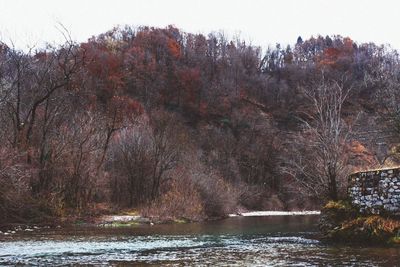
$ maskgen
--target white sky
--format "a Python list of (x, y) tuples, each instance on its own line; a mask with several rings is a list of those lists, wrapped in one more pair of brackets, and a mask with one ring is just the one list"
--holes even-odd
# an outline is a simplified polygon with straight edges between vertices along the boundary
[(196, 33), (205, 33), (222, 30), (229, 35), (240, 34), (241, 37), (255, 45), (266, 47), (279, 42), (285, 44), (293, 44), (299, 35), (306, 39), (313, 35), (327, 35), (338, 34), (349, 37), (358, 42), (367, 42), (372, 41), (378, 44), (390, 44), (395, 48), (400, 49), (400, 1), (392, 0), (381, 0), (377, 1), (361, 0), (251, 0), (244, 1), (230, 0), (117, 0), (0, 0), (0, 40), (9, 44), (11, 39), (18, 48), (24, 49), (28, 46), (35, 45), (41, 47), (46, 42), (60, 42), (64, 39), (57, 27), (59, 21), (69, 30), (73, 38), (78, 41), (84, 41), (91, 36), (110, 30), (114, 26), (127, 24), (133, 26), (143, 25), (163, 27), (172, 24), (185, 31)]

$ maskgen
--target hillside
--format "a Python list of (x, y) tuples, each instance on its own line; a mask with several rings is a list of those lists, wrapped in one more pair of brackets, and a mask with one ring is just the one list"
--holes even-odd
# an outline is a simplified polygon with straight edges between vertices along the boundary
[(399, 123), (399, 57), (396, 51), (372, 43), (359, 44), (345, 36), (313, 37), (304, 41), (300, 36), (294, 46), (270, 48), (265, 52), (240, 40), (227, 40), (221, 33), (212, 33), (207, 36), (183, 32), (171, 26), (164, 29), (147, 27), (133, 28), (116, 28), (80, 44), (68, 39), (62, 46), (27, 52), (17, 50), (4, 44), (0, 45), (0, 138), (0, 222), (32, 222), (74, 215), (91, 215), (123, 209), (138, 209), (147, 216), (174, 219), (202, 220), (221, 217), (239, 210), (292, 210), (318, 208), (325, 200), (336, 200), (344, 194), (349, 173), (354, 170), (397, 164)]

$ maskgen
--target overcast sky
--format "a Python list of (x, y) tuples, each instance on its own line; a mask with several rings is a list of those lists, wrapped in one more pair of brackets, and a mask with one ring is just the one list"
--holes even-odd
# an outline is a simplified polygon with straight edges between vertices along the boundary
[(4, 41), (9, 44), (11, 39), (18, 48), (24, 49), (28, 46), (42, 46), (46, 42), (54, 43), (61, 42), (63, 37), (57, 25), (61, 23), (70, 31), (73, 38), (78, 41), (83, 41), (92, 36), (106, 31), (117, 25), (145, 25), (163, 27), (172, 24), (185, 31), (196, 33), (205, 33), (222, 30), (230, 36), (237, 34), (253, 44), (265, 47), (279, 42), (285, 44), (293, 44), (299, 35), (306, 39), (313, 35), (326, 35), (339, 34), (343, 36), (348, 36), (358, 42), (367, 42), (372, 41), (379, 44), (391, 44), (395, 49), (400, 49), (400, 1), (392, 0), (381, 0), (377, 1), (359, 0), (251, 0), (244, 1), (224, 0), (108, 0), (0, 0), (0, 40)]

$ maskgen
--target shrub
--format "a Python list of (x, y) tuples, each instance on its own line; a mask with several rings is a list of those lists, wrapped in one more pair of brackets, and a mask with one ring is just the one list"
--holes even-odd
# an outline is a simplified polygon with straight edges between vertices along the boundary
[(182, 219), (192, 221), (199, 221), (205, 219), (204, 210), (202, 200), (193, 183), (186, 178), (184, 179), (179, 179), (173, 180), (169, 186), (169, 190), (154, 201), (148, 206), (142, 209), (142, 214), (146, 217), (163, 221), (176, 221)]

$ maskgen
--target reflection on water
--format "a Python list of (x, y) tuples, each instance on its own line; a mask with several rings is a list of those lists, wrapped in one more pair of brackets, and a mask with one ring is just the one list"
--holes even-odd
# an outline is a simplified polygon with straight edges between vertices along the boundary
[(98, 266), (161, 265), (180, 266), (184, 265), (275, 266), (313, 266), (317, 265), (332, 266), (395, 266), (400, 265), (400, 249), (377, 247), (355, 247), (326, 245), (312, 238), (312, 234), (317, 231), (316, 226), (317, 216), (278, 216), (274, 217), (237, 217), (224, 220), (205, 223), (145, 226), (115, 229), (105, 228), (77, 228), (49, 230), (0, 237), (0, 265), (52, 265), (90, 264)]

